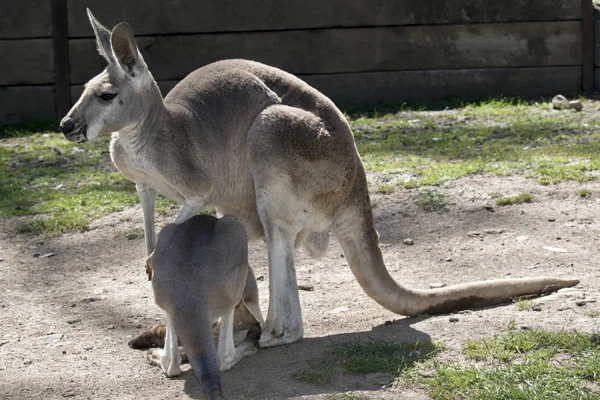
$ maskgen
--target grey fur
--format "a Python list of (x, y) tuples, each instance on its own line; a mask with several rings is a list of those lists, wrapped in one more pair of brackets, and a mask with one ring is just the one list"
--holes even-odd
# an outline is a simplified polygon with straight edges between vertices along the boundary
[[(233, 341), (233, 317), (235, 307), (241, 302), (260, 324), (262, 319), (258, 302), (258, 290), (254, 276), (248, 264), (247, 236), (241, 224), (232, 217), (217, 218), (206, 215), (197, 215), (180, 224), (168, 224), (159, 234), (155, 251), (146, 261), (152, 272), (152, 285), (156, 302), (167, 314), (167, 331), (164, 349), (150, 349), (148, 356), (150, 362), (161, 367), (168, 376), (179, 375), (181, 359), (178, 344), (179, 337), (197, 378), (203, 385), (206, 394), (212, 399), (222, 395), (218, 371), (230, 369), (243, 357), (255, 352), (258, 345), (258, 337), (253, 341), (245, 341), (236, 348)], [(218, 351), (215, 347), (212, 326), (221, 319)]]
[[(150, 254), (154, 245), (154, 199), (158, 191), (184, 205), (175, 222), (182, 222), (206, 206), (213, 206), (223, 215), (234, 215), (241, 221), (251, 238), (266, 238), (269, 255), (269, 309), (261, 340), (262, 347), (292, 342), (301, 338), (303, 333), (294, 262), (294, 248), (304, 244), (316, 256), (326, 250), (328, 231), (332, 231), (339, 241), (352, 271), (365, 292), (386, 308), (403, 315), (441, 312), (508, 301), (511, 297), (539, 292), (548, 287), (557, 288), (575, 285), (578, 281), (547, 278), (477, 282), (428, 291), (414, 290), (397, 285), (385, 268), (374, 226), (365, 173), (348, 123), (332, 101), (301, 80), (279, 69), (248, 60), (224, 60), (205, 66), (189, 74), (163, 99), (140, 54), (133, 68), (140, 73), (132, 77), (118, 63), (110, 62), (106, 70), (88, 83), (82, 97), (66, 117), (76, 121), (74, 132), (65, 135), (72, 140), (84, 140), (112, 132), (111, 157), (117, 168), (136, 185), (143, 204), (147, 250)], [(93, 97), (106, 84), (117, 89), (120, 105), (98, 103)], [(119, 40), (134, 40), (120, 35)], [(137, 48), (131, 43), (123, 48)]]

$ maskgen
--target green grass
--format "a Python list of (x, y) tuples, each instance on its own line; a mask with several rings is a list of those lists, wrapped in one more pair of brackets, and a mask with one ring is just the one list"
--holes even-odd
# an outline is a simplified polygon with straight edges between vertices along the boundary
[(590, 336), (575, 332), (562, 331), (554, 332), (533, 329), (520, 331), (513, 330), (490, 339), (469, 340), (463, 347), (463, 354), (469, 359), (479, 362), (473, 366), (432, 362), (421, 367), (431, 369), (432, 374), (426, 375), (416, 373), (414, 369), (406, 378), (425, 386), (432, 399), (499, 399), (547, 400), (562, 399), (600, 399), (600, 356), (598, 346), (591, 342)]
[(291, 378), (318, 386), (326, 386), (330, 384), (336, 371), (341, 369), (354, 374), (364, 374), (378, 372), (388, 373), (398, 376), (401, 372), (411, 368), (420, 360), (431, 358), (437, 352), (443, 349), (443, 345), (434, 343), (430, 341), (398, 343), (379, 340), (368, 340), (343, 343), (336, 345), (320, 359), (307, 361), (309, 367), (293, 374)]
[[(5, 128), (0, 137), (0, 218), (27, 215), (33, 215), (37, 217), (20, 225), (17, 230), (21, 233), (56, 236), (69, 231), (82, 231), (88, 229), (90, 222), (98, 218), (139, 202), (134, 185), (121, 175), (110, 162), (108, 151), (109, 137), (102, 137), (92, 143), (76, 144), (67, 141), (62, 134), (54, 132), (32, 132), (29, 127), (24, 128)], [(156, 208), (158, 212), (164, 212), (172, 206), (171, 202), (159, 196)]]
[(144, 228), (142, 227), (135, 227), (124, 230), (117, 232), (117, 236), (123, 237), (129, 240), (133, 240), (142, 239), (144, 238)]
[(334, 366), (326, 359), (321, 359), (317, 360), (311, 360), (307, 361), (309, 367), (292, 374), (292, 378), (299, 381), (309, 383), (316, 386), (327, 386), (332, 382), (334, 370)]
[(600, 169), (600, 135), (598, 128), (600, 117), (595, 113), (586, 115), (579, 113), (549, 112), (549, 103), (535, 104), (512, 99), (498, 99), (485, 102), (464, 104), (458, 109), (433, 113), (424, 113), (407, 107), (385, 108), (369, 113), (348, 113), (348, 117), (356, 139), (358, 148), (367, 169), (371, 171), (402, 175), (411, 177), (397, 184), (407, 187), (416, 187), (426, 185), (437, 185), (470, 174), (506, 175), (521, 174), (536, 179), (542, 184), (552, 184), (567, 180), (583, 182), (596, 179), (588, 172)]
[[(309, 368), (294, 374), (292, 378), (320, 386), (327, 386), (333, 384), (336, 372), (343, 371), (352, 374), (387, 373), (399, 378), (398, 385), (415, 385), (424, 389), (433, 400), (465, 399), (496, 400), (543, 400), (600, 399), (600, 348), (589, 335), (572, 331), (548, 331), (536, 329), (518, 330), (512, 320), (506, 333), (489, 338), (467, 340), (461, 350), (467, 361), (463, 365), (439, 360), (437, 356), (446, 346), (431, 341), (402, 343), (378, 340), (358, 341), (337, 344), (320, 359), (309, 361)], [(354, 394), (343, 393), (331, 396), (349, 396)], [(341, 399), (354, 397), (331, 397)]]
[(330, 400), (369, 400), (367, 399), (369, 398), (364, 395), (357, 393), (338, 393), (334, 394), (326, 395), (325, 399)]
[(417, 203), (423, 210), (429, 212), (440, 211), (446, 208), (447, 204), (447, 197), (442, 193), (436, 190), (427, 189), (419, 193)]
[(524, 311), (529, 310), (532, 308), (533, 304), (533, 300), (527, 299), (517, 298), (513, 300), (513, 301), (518, 311)]
[(384, 183), (385, 184), (380, 184), (374, 189), (374, 193), (387, 195), (393, 193), (395, 189), (394, 190), (394, 186), (390, 184)]
[(578, 192), (578, 194), (581, 198), (586, 199), (590, 198), (591, 196), (591, 191), (587, 189), (580, 189)]
[(515, 204), (531, 203), (533, 200), (533, 196), (528, 193), (523, 193), (514, 196), (497, 198), (496, 201), (496, 205), (500, 206), (517, 205)]

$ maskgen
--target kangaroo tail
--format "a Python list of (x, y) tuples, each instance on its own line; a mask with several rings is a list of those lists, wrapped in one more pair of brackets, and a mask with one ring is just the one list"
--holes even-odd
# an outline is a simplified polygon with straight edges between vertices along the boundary
[[(530, 278), (482, 281), (460, 284), (432, 290), (417, 290), (404, 287), (395, 282), (386, 269), (378, 243), (378, 236), (373, 224), (373, 219), (365, 179), (358, 178), (355, 182), (354, 197), (348, 199), (348, 203), (337, 217), (333, 227), (334, 232), (340, 243), (351, 270), (364, 291), (385, 308), (402, 315), (412, 316), (423, 313), (428, 314), (444, 313), (466, 309), (504, 303), (517, 296), (547, 293), (563, 288), (577, 285), (580, 280), (572, 279), (544, 278)], [(355, 187), (361, 185), (364, 181), (364, 187)], [(359, 173), (365, 174), (361, 169)]]

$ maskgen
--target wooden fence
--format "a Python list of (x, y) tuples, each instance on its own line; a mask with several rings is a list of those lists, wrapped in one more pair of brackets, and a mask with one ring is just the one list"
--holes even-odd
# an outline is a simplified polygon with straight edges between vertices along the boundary
[(1, 0), (0, 12), (0, 124), (20, 122), (25, 119), (62, 117), (80, 94), (84, 83), (104, 68), (104, 60), (96, 53), (92, 30), (87, 19), (85, 8), (89, 6), (100, 21), (110, 28), (120, 21), (128, 21), (135, 31), (140, 50), (164, 93), (192, 70), (216, 60), (228, 58), (247, 58), (277, 66), (299, 76), (338, 102), (366, 103), (440, 99), (449, 96), (474, 99), (501, 95), (528, 97), (550, 96), (558, 93), (573, 95), (594, 88), (594, 80), (600, 83), (600, 52), (595, 53), (596, 33), (591, 0), (324, 0), (164, 0)]

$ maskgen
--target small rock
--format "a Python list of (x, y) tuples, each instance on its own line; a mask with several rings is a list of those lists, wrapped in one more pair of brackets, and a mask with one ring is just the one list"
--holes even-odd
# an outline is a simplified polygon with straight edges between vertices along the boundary
[(68, 353), (67, 352), (66, 350), (62, 350), (62, 354), (64, 355)]
[(458, 314), (468, 314), (472, 313), (472, 310), (461, 310), (456, 313)]
[(25, 365), (31, 365), (33, 361), (31, 360), (26, 360), (22, 363)]
[(64, 335), (60, 333), (55, 333), (57, 334), (49, 334), (44, 337), (44, 343), (45, 341), (47, 347), (55, 346), (59, 341), (61, 341), (64, 336)]
[(495, 207), (491, 205), (484, 205), (483, 208), (488, 211), (491, 212), (495, 212)]
[(575, 100), (568, 102), (568, 107), (576, 111), (581, 111), (583, 110), (583, 106), (579, 100)]
[(531, 328), (529, 326), (523, 325), (519, 327), (521, 328), (519, 329), (524, 330), (530, 330)]
[(468, 236), (473, 237), (480, 236), (481, 234), (480, 232), (476, 231), (472, 231), (467, 233)]
[(49, 258), (55, 256), (55, 254), (53, 253), (47, 253), (38, 257), (41, 259), (45, 258)]
[(256, 277), (256, 280), (259, 281), (264, 281), (265, 278), (264, 275), (260, 275)]
[(554, 218), (548, 218), (547, 221), (550, 222), (554, 222), (557, 220)]
[(143, 327), (142, 324), (136, 324), (136, 329), (141, 329)]
[(579, 300), (575, 302), (576, 305), (580, 307), (585, 306), (583, 305), (587, 304), (587, 301), (581, 300)]
[(72, 397), (76, 396), (75, 392), (71, 391), (67, 391), (63, 393), (62, 396), (66, 398), (71, 397)]
[(384, 386), (388, 385), (393, 382), (395, 378), (393, 374), (387, 373), (369, 373), (365, 375), (365, 380), (370, 383), (374, 385), (380, 386)]
[(33, 257), (36, 258), (40, 257), (40, 253), (35, 253), (34, 252)]
[(483, 231), (487, 234), (497, 234), (497, 235), (501, 234), (505, 232), (504, 229), (498, 228), (489, 228), (491, 229), (486, 229)]
[(449, 317), (449, 322), (454, 323), (458, 322), (459, 320), (459, 318), (457, 317), (452, 316), (454, 317)]
[(340, 258), (344, 258), (344, 254), (340, 254)]
[(448, 257), (444, 260), (447, 262), (452, 262), (453, 260), (453, 258), (452, 257)]
[(109, 325), (108, 324), (107, 329), (111, 330), (115, 329), (115, 325), (111, 325), (113, 324)]
[(561, 248), (549, 246), (543, 246), (542, 248), (548, 251), (554, 252), (557, 253), (567, 253), (568, 251), (568, 250)]
[(568, 99), (564, 96), (559, 94), (555, 96), (554, 96), (552, 100), (552, 108), (555, 109), (564, 109), (569, 107), (569, 103)]
[(538, 304), (536, 304), (531, 307), (531, 310), (536, 311), (542, 311), (542, 307)]
[(298, 290), (308, 291), (312, 291), (314, 290), (314, 286), (309, 284), (302, 284), (298, 285)]
[(386, 320), (384, 323), (384, 325), (391, 325), (392, 323), (392, 321)]
[(403, 240), (403, 243), (406, 245), (413, 245), (414, 243), (413, 239), (409, 238), (407, 238)]
[(441, 288), (446, 286), (446, 283), (439, 282), (429, 283), (429, 288), (432, 289)]
[(599, 344), (599, 339), (597, 335), (592, 335), (590, 338), (590, 342), (595, 344)]

